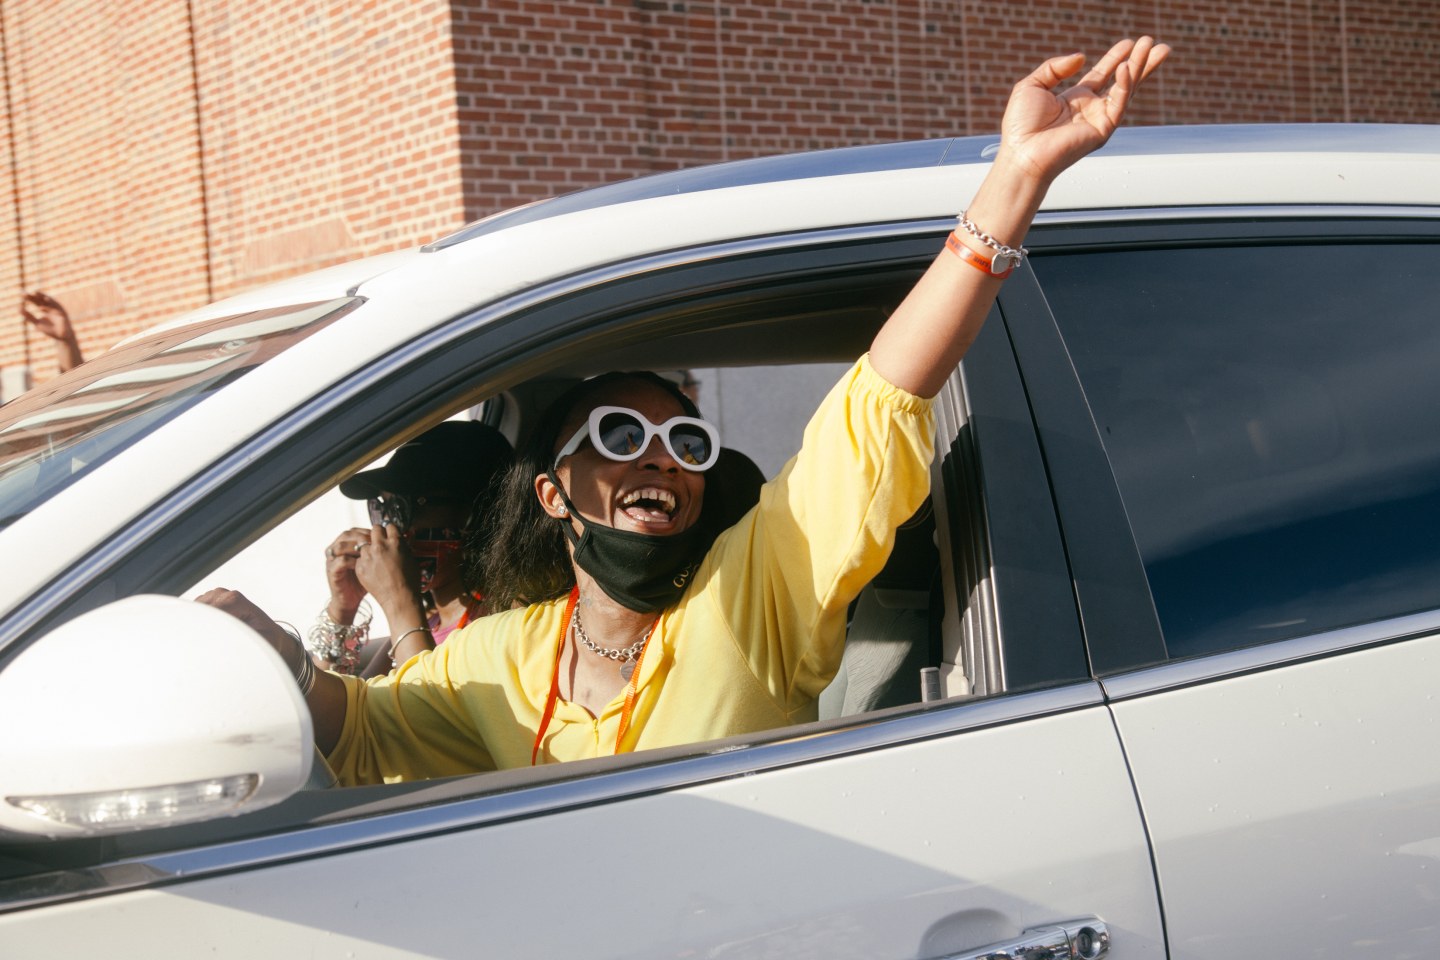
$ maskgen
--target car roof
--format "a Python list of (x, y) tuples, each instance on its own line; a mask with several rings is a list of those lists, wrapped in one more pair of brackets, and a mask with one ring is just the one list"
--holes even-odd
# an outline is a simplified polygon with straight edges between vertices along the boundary
[[(356, 261), (250, 290), (178, 317), (168, 327), (247, 310), (324, 298), (393, 290), (397, 285), (424, 292), (435, 308), (451, 316), (556, 276), (642, 255), (742, 238), (835, 227), (953, 217), (978, 185), (999, 143), (997, 135), (861, 146), (736, 161), (645, 176), (555, 197), (495, 214), (425, 246)], [(1070, 169), (1050, 187), (1037, 224), (1078, 211), (1156, 211), (1183, 208), (1257, 206), (1279, 214), (1317, 205), (1440, 207), (1440, 126), (1389, 124), (1257, 124), (1128, 127), (1117, 130), (1107, 145)], [(532, 247), (525, 238), (546, 238)]]
[[(441, 249), (514, 226), (586, 209), (667, 196), (777, 182), (948, 165), (988, 163), (999, 146), (998, 134), (855, 146), (733, 161), (638, 177), (531, 203), (479, 220), (422, 248), (428, 251)], [(1440, 127), (1396, 124), (1240, 124), (1133, 127), (1120, 128), (1094, 157), (1170, 157), (1225, 154), (1332, 154), (1349, 153), (1437, 155), (1440, 151)]]

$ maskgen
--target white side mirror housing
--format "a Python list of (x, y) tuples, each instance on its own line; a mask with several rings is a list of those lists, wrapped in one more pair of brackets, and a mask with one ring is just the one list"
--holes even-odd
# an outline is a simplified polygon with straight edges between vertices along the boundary
[(239, 620), (215, 608), (170, 597), (145, 595), (127, 598), (77, 617), (35, 642), (0, 673), (0, 829), (26, 835), (53, 837), (93, 836), (249, 813), (285, 799), (307, 782), (313, 758), (311, 716), (288, 668), (266, 641)]

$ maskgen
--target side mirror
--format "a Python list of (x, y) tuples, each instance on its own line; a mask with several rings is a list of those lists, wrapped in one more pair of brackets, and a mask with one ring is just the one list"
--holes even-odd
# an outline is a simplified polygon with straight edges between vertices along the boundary
[(251, 628), (219, 609), (170, 597), (144, 595), (123, 599), (68, 621), (24, 651), (0, 673), (0, 829), (24, 835), (51, 837), (97, 836), (247, 813), (286, 799), (308, 780), (313, 756), (311, 715), (281, 657)]

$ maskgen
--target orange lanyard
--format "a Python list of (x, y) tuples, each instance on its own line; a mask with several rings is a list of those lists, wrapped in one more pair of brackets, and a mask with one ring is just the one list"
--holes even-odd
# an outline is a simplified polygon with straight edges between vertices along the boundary
[[(531, 766), (536, 765), (545, 734), (552, 719), (559, 697), (560, 667), (561, 658), (579, 593), (578, 585), (572, 589), (567, 602), (558, 638), (550, 688), (532, 750)], [(614, 752), (619, 754), (622, 740), (630, 725), (638, 692), (639, 678), (644, 656), (654, 632), (653, 626), (636, 659), (634, 670), (626, 684), (625, 695)]]

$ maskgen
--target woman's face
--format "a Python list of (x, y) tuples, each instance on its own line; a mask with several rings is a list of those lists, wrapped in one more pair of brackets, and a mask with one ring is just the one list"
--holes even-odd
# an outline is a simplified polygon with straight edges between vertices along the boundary
[(413, 516), (404, 536), (420, 567), (422, 591), (445, 587), (458, 580), (460, 564), (459, 536), (468, 514), (468, 507), (463, 498), (452, 494), (440, 493), (422, 497), (411, 497)]
[[(586, 519), (623, 530), (656, 535), (680, 533), (698, 522), (703, 504), (704, 474), (681, 468), (658, 437), (653, 437), (644, 452), (636, 459), (617, 463), (597, 452), (587, 438), (574, 453), (561, 461), (555, 472), (575, 506)], [(569, 414), (554, 445), (556, 452), (585, 422), (595, 406), (612, 405), (632, 408), (656, 425), (686, 413), (678, 401), (661, 387), (638, 380), (611, 384)], [(548, 512), (556, 516), (563, 504), (553, 492), (547, 496), (542, 484), (541, 499)]]

